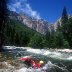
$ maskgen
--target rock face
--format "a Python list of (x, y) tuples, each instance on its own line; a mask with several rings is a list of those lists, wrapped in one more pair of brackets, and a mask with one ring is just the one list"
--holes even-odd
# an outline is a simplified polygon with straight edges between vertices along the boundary
[(48, 29), (48, 22), (42, 19), (37, 19), (33, 18), (23, 15), (19, 16), (21, 17), (23, 23), (27, 26), (33, 29), (42, 34), (45, 34)]
[[(58, 27), (59, 24), (61, 26), (62, 25), (61, 21), (61, 17), (53, 24), (54, 26), (54, 31), (55, 29), (55, 32)], [(68, 19), (71, 18), (72, 18), (72, 16), (70, 15), (68, 15)]]
[(32, 29), (37, 31), (38, 32), (42, 34), (45, 34), (48, 29), (48, 22), (42, 19), (36, 19), (29, 16), (25, 14), (17, 14), (16, 12), (12, 12), (12, 10), (9, 15), (10, 18), (13, 19), (18, 20), (28, 27)]
[(40, 34), (45, 34), (48, 29), (48, 22), (45, 21), (41, 19), (37, 20), (37, 19), (27, 17), (27, 18), (24, 16), (20, 16), (24, 18), (21, 18), (24, 20), (22, 22), (27, 26), (37, 31), (38, 32), (42, 33)]
[[(56, 30), (58, 27), (59, 24), (61, 27), (62, 22), (61, 24), (61, 18), (60, 18), (53, 24), (49, 24), (46, 20), (42, 19), (36, 19), (25, 14), (19, 13), (21, 14), (15, 13), (17, 12), (10, 11), (9, 13), (9, 17), (12, 19), (14, 19), (19, 21), (28, 27), (32, 29), (37, 31), (38, 32), (42, 34), (46, 34), (46, 33), (48, 29), (51, 33), (51, 31), (56, 31)], [(70, 15), (69, 14), (68, 18), (71, 18), (72, 16)]]
[(54, 27), (55, 32), (58, 27), (59, 24), (61, 27), (61, 18), (59, 19), (53, 24), (54, 26)]

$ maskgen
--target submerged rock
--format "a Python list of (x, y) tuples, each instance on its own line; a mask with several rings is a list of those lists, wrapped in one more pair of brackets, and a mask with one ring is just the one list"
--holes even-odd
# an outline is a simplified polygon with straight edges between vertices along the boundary
[(14, 66), (11, 65), (6, 62), (0, 62), (0, 72), (13, 72), (15, 70)]

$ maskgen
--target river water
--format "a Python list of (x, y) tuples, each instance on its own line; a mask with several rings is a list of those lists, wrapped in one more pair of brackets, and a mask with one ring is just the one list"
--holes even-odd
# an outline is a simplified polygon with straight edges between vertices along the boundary
[[(7, 71), (7, 67), (6, 70), (6, 71), (5, 70), (5, 68), (2, 67), (2, 70), (0, 67), (0, 72), (64, 72), (72, 72), (72, 50), (68, 49), (35, 49), (28, 47), (22, 47), (8, 46), (3, 47), (6, 49), (6, 52), (2, 53), (3, 56), (0, 58), (0, 62), (5, 63), (7, 63), (8, 66), (10, 66), (11, 69)], [(44, 65), (42, 68), (36, 69), (35, 69), (31, 67), (26, 67), (24, 63), (22, 62), (17, 61), (19, 60), (19, 58), (26, 56), (31, 56), (36, 59), (43, 60), (45, 64)], [(16, 64), (17, 63), (21, 65), (17, 68), (13, 65), (12, 64), (11, 66), (10, 65), (8, 61), (10, 57), (11, 59), (9, 60), (13, 60)], [(12, 68), (11, 67), (14, 67), (15, 68)]]

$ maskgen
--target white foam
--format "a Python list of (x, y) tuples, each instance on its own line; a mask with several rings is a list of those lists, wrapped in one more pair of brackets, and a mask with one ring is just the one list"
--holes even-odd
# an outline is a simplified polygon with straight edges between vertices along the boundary
[[(30, 52), (36, 54), (44, 55), (52, 58), (56, 58), (56, 59), (63, 59), (63, 60), (72, 60), (72, 57), (70, 53), (72, 52), (72, 49), (55, 49), (55, 50), (46, 50), (46, 49), (34, 49), (30, 47), (15, 47), (15, 46), (3, 46), (6, 47), (7, 49), (15, 49), (15, 48), (26, 49), (27, 52)], [(70, 55), (69, 55), (70, 54)], [(69, 57), (70, 56), (70, 57)]]
[(47, 50), (47, 51), (44, 52), (43, 55), (47, 55), (51, 54), (51, 52)]
[(27, 68), (25, 67), (22, 68), (16, 71), (17, 72), (26, 72), (27, 70)]
[[(31, 49), (27, 49), (27, 51), (32, 53), (44, 55), (49, 57), (58, 59), (65, 60), (71, 60), (72, 57), (68, 58), (67, 57), (66, 53), (63, 52), (68, 52), (69, 54), (70, 50), (71, 49), (57, 49), (56, 51), (52, 51), (44, 49), (35, 49), (29, 48)], [(60, 51), (60, 52), (59, 53), (59, 51)], [(62, 52), (64, 53), (61, 53)], [(68, 56), (69, 56), (69, 55), (68, 54)]]
[(68, 60), (72, 60), (72, 56), (71, 56), (66, 59)]
[(69, 52), (68, 53), (72, 52), (72, 49), (57, 49), (57, 51), (65, 52)]
[(16, 49), (15, 46), (3, 46), (5, 50), (6, 49)]
[(57, 58), (61, 58), (62, 56), (62, 54), (58, 52), (52, 52), (50, 56), (50, 57)]
[(31, 49), (27, 49), (27, 51), (32, 53), (41, 54), (42, 53), (40, 49), (33, 49), (29, 48)]

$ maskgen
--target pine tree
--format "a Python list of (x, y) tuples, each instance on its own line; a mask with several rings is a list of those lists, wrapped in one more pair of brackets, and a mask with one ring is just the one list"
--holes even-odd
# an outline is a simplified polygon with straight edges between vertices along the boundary
[(68, 19), (68, 15), (66, 9), (66, 7), (64, 7), (61, 20), (61, 28), (62, 26), (61, 30), (63, 34), (65, 39), (66, 39), (67, 31), (66, 22), (67, 24)]
[(69, 44), (72, 49), (72, 18), (70, 18), (66, 24), (66, 38), (69, 43)]
[(57, 27), (56, 31), (61, 31), (61, 29), (60, 22), (58, 20)]
[(50, 45), (50, 31), (48, 30), (45, 35), (45, 39), (43, 41), (44, 47), (49, 47)]
[(28, 46), (36, 48), (42, 48), (43, 46), (42, 42), (43, 38), (41, 35), (37, 34), (36, 34), (31, 38), (30, 42)]
[(68, 16), (67, 11), (65, 6), (63, 9), (61, 21), (62, 24), (65, 24), (68, 20)]
[(63, 47), (63, 40), (64, 38), (62, 32), (58, 31), (55, 33), (55, 41), (56, 47), (60, 48)]
[(53, 48), (55, 47), (55, 31), (54, 26), (51, 27), (50, 38), (50, 47)]

